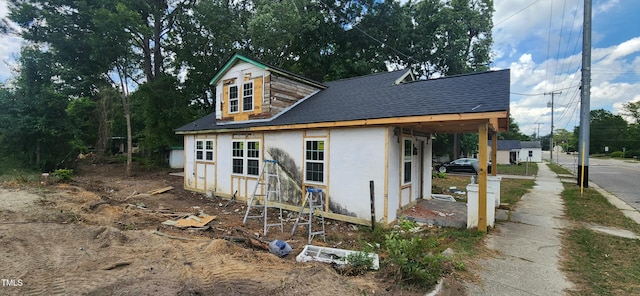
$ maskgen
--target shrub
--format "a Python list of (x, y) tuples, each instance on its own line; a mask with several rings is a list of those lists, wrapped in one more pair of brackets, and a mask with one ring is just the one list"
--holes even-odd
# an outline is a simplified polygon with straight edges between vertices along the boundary
[(59, 181), (66, 182), (71, 180), (73, 175), (73, 170), (71, 169), (59, 169), (52, 172), (51, 175), (59, 180)]
[(399, 282), (424, 287), (431, 287), (436, 284), (443, 272), (443, 268), (444, 258), (440, 255), (435, 255), (425, 252), (429, 247), (426, 241), (419, 237), (403, 237), (397, 232), (392, 232), (385, 237), (385, 248), (388, 255), (386, 259), (391, 276)]
[(623, 152), (621, 151), (615, 151), (610, 154), (610, 157), (615, 158), (622, 158), (623, 156)]

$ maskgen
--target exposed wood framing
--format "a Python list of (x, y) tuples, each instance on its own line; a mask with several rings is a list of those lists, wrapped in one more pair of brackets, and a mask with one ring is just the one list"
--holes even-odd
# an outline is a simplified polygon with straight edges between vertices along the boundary
[(484, 123), (486, 124), (482, 124), (478, 127), (479, 147), (479, 166), (478, 178), (479, 190), (478, 213), (478, 231), (485, 232), (487, 231), (487, 171), (486, 166), (488, 159), (487, 160), (488, 138), (488, 123)]

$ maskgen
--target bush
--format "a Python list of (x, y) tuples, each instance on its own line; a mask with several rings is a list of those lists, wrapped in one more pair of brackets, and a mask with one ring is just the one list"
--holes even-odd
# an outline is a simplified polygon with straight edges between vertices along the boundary
[(621, 151), (615, 151), (610, 154), (610, 157), (615, 158), (622, 158), (623, 156), (623, 152)]
[(397, 232), (392, 232), (385, 237), (385, 247), (388, 255), (386, 259), (390, 274), (399, 282), (424, 287), (431, 287), (435, 285), (442, 274), (444, 269), (443, 267), (444, 259), (441, 255), (434, 255), (424, 251), (429, 249), (428, 243), (420, 237), (403, 237)]
[(627, 158), (634, 158), (635, 155), (638, 158), (640, 158), (640, 150), (627, 150), (626, 152), (625, 150), (624, 157)]
[(53, 177), (58, 179), (59, 181), (66, 182), (71, 180), (73, 175), (73, 170), (71, 169), (60, 169), (53, 171), (51, 174)]

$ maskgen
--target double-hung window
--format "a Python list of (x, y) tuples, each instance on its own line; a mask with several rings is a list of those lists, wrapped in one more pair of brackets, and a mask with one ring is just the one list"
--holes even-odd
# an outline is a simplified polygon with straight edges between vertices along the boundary
[(234, 141), (232, 144), (232, 172), (235, 174), (243, 174), (244, 172), (244, 142), (242, 141)]
[(232, 141), (232, 173), (236, 174), (254, 176), (258, 176), (260, 172), (259, 173), (260, 155), (260, 148), (259, 141)]
[(236, 85), (231, 85), (233, 86), (229, 86), (229, 113), (237, 113), (239, 110), (239, 105), (238, 86)]
[(325, 140), (305, 140), (305, 181), (311, 182), (324, 183), (325, 159)]
[(242, 107), (243, 105), (242, 111), (252, 111), (253, 109), (253, 82), (247, 82), (249, 83), (244, 83), (242, 91), (243, 92), (242, 99)]
[(403, 183), (406, 184), (411, 182), (412, 178), (412, 165), (413, 145), (412, 140), (408, 139), (404, 139), (403, 156)]
[(196, 160), (205, 161), (214, 161), (214, 144), (213, 140), (197, 140), (196, 143)]

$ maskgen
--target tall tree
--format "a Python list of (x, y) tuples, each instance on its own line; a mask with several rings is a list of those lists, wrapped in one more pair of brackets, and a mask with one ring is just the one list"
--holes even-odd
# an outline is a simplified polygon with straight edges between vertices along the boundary
[(609, 151), (621, 151), (627, 137), (627, 131), (628, 123), (619, 115), (615, 115), (605, 109), (590, 110), (590, 138), (589, 149), (594, 153), (605, 153), (605, 147), (609, 147)]
[(61, 167), (72, 166), (69, 162), (77, 153), (70, 149), (69, 144), (71, 128), (65, 110), (68, 104), (68, 98), (61, 94), (55, 81), (57, 76), (57, 68), (50, 53), (43, 52), (37, 47), (23, 47), (20, 58), (21, 69), (14, 84), (15, 88), (4, 92), (0, 99), (0, 128), (3, 132), (2, 139), (2, 145), (5, 153), (16, 156), (29, 166), (44, 170), (50, 170)]
[(498, 133), (498, 139), (501, 140), (511, 140), (528, 141), (532, 139), (529, 136), (525, 135), (521, 132), (517, 123), (512, 117), (509, 117), (509, 131), (506, 132), (502, 132)]

